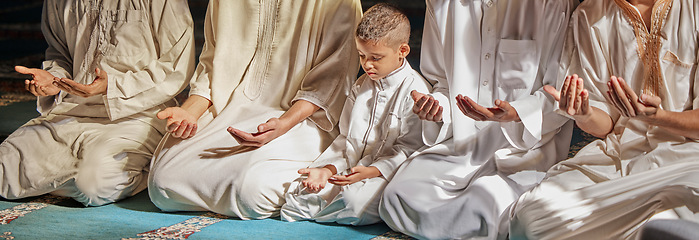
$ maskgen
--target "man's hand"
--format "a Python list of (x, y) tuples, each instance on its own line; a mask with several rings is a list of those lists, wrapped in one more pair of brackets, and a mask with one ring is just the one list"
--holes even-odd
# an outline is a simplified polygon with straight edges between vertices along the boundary
[(170, 135), (177, 138), (186, 139), (191, 138), (196, 134), (198, 126), (197, 125), (197, 118), (192, 114), (184, 109), (180, 107), (169, 107), (157, 113), (157, 117), (160, 119), (167, 119), (166, 130), (172, 134)]
[(29, 75), (33, 76), (31, 80), (25, 80), (25, 89), (31, 93), (36, 96), (49, 96), (58, 94), (61, 90), (59, 88), (53, 85), (54, 79), (55, 77), (50, 73), (42, 69), (29, 68), (22, 66), (15, 66), (15, 70), (20, 73)]
[(439, 102), (431, 96), (419, 92), (415, 90), (411, 91), (411, 96), (415, 103), (413, 108), (413, 112), (418, 115), (421, 120), (425, 120), (437, 122), (443, 121), (442, 120), (443, 107), (439, 105)]
[(67, 92), (71, 94), (83, 97), (89, 97), (101, 94), (107, 94), (108, 76), (106, 72), (98, 68), (95, 69), (96, 76), (95, 80), (90, 84), (87, 85), (78, 83), (70, 79), (65, 78), (59, 79), (55, 78), (54, 85), (62, 90)]
[(332, 170), (324, 167), (322, 168), (306, 168), (298, 170), (298, 173), (304, 175), (309, 175), (302, 183), (303, 186), (306, 187), (307, 191), (312, 193), (316, 193), (322, 190), (325, 186), (329, 179), (333, 174)]
[(651, 96), (643, 93), (640, 98), (637, 95), (625, 81), (624, 78), (612, 76), (607, 84), (608, 88), (607, 95), (608, 101), (611, 102), (614, 107), (616, 107), (623, 116), (637, 118), (643, 121), (647, 121), (654, 117), (659, 110), (660, 110), (661, 98), (657, 96)]
[(244, 146), (261, 147), (267, 143), (286, 133), (286, 132), (294, 126), (290, 124), (277, 118), (271, 118), (265, 123), (259, 125), (257, 129), (259, 131), (256, 133), (250, 133), (231, 127), (227, 128), (227, 130), (236, 140), (239, 144)]
[(358, 165), (358, 166), (351, 168), (351, 173), (347, 175), (338, 175), (332, 176), (329, 180), (330, 183), (341, 186), (355, 183), (364, 179), (382, 176), (378, 168), (372, 166), (368, 167)]
[(584, 87), (583, 80), (575, 74), (571, 76), (567, 76), (560, 92), (553, 87), (548, 85), (544, 86), (544, 90), (558, 101), (559, 101), (559, 108), (575, 118), (576, 120), (589, 118), (592, 114), (591, 106), (589, 104), (589, 93)]
[(460, 94), (456, 98), (456, 103), (459, 108), (463, 114), (475, 120), (480, 121), (488, 121), (505, 122), (520, 121), (519, 115), (515, 109), (506, 101), (500, 100), (496, 100), (494, 104), (498, 107), (488, 108), (484, 107), (480, 105), (471, 99)]

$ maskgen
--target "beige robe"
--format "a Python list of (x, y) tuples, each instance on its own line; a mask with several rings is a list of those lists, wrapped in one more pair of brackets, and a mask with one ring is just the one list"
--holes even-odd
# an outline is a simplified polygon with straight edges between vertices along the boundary
[[(654, 17), (653, 24), (661, 38), (657, 56), (644, 62), (639, 56), (639, 36), (634, 27), (636, 22), (625, 13), (635, 12), (633, 8), (626, 12), (620, 6), (631, 7), (627, 2), (611, 0), (584, 1), (573, 15), (570, 25), (570, 33), (564, 49), (564, 61), (570, 74), (579, 74), (590, 93), (590, 103), (610, 115), (615, 123), (613, 130), (605, 139), (594, 141), (578, 152), (575, 157), (562, 162), (552, 168), (540, 186), (525, 194), (515, 203), (512, 218), (511, 239), (523, 238), (542, 239), (619, 239), (636, 237), (640, 226), (656, 213), (673, 208), (673, 215), (695, 221), (699, 219), (692, 212), (699, 210), (699, 144), (697, 140), (675, 135), (663, 129), (631, 118), (623, 117), (604, 97), (608, 89), (606, 84), (611, 76), (623, 77), (638, 95), (645, 88), (644, 80), (646, 76), (660, 76), (661, 84), (656, 94), (662, 98), (661, 106), (664, 110), (678, 112), (699, 109), (699, 80), (696, 72), (699, 59), (699, 43), (697, 36), (699, 9), (693, 0), (656, 1), (656, 5), (672, 4), (665, 18)], [(650, 66), (658, 64), (657, 73), (643, 72)], [(647, 44), (645, 48), (649, 53), (653, 48)]]
[(42, 19), (42, 30), (49, 46), (43, 68), (55, 76), (70, 78), (81, 84), (90, 84), (95, 78), (95, 67), (104, 70), (108, 76), (107, 94), (85, 98), (61, 91), (57, 96), (38, 97), (38, 110), (41, 116), (28, 122), (12, 134), (0, 147), (2, 196), (11, 199), (39, 195), (50, 192), (71, 197), (87, 205), (103, 205), (137, 193), (146, 188), (147, 165), (164, 131), (164, 122), (155, 118), (156, 112), (176, 104), (173, 97), (183, 89), (194, 70), (194, 46), (192, 20), (187, 2), (183, 0), (175, 1), (150, 0), (146, 1), (89, 1), (47, 0), (44, 4)]
[[(561, 0), (469, 0), (465, 1), (429, 0), (427, 6), (421, 60), (421, 69), (427, 80), (436, 81), (432, 94), (444, 108), (442, 123), (423, 121), (423, 138), (429, 147), (405, 162), (385, 189), (380, 214), (390, 227), (414, 237), (434, 239), (482, 237), (493, 239), (497, 233), (500, 217), (510, 203), (520, 194), (540, 181), (548, 168), (567, 155), (572, 128), (568, 119), (553, 113), (553, 100), (540, 89), (543, 85), (555, 83), (559, 69), (559, 59), (569, 14), (576, 5), (575, 1)], [(508, 101), (517, 111), (522, 121), (505, 123), (491, 122), (478, 122), (464, 115), (456, 105), (455, 97), (461, 93), (485, 107), (492, 107), (496, 99)]]
[[(291, 182), (298, 177), (296, 171), (309, 165), (330, 143), (337, 134), (336, 125), (349, 88), (358, 71), (358, 57), (354, 42), (354, 29), (361, 16), (361, 7), (358, 0), (327, 1), (252, 1), (214, 1), (209, 3), (205, 24), (205, 42), (197, 72), (192, 80), (190, 95), (200, 95), (214, 103), (200, 120), (200, 131), (192, 138), (184, 141), (172, 138), (165, 139), (153, 162), (149, 188), (152, 200), (160, 208), (167, 211), (186, 210), (208, 210), (245, 219), (267, 217), (277, 214), (284, 201), (283, 195)], [(271, 118), (280, 116), (298, 100), (304, 100), (314, 104), (321, 109), (284, 134), (260, 148), (241, 147), (225, 129), (230, 126), (249, 132), (257, 132), (256, 127)]]

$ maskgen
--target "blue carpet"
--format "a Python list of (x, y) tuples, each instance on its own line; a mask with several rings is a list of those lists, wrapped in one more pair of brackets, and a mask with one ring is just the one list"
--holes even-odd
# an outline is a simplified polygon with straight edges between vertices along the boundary
[[(120, 239), (124, 238), (143, 239), (371, 239), (381, 235), (387, 236), (396, 235), (383, 223), (359, 227), (355, 227), (332, 224), (322, 224), (305, 221), (289, 223), (278, 219), (252, 220), (246, 221), (205, 212), (165, 213), (156, 208), (150, 201), (145, 191), (133, 197), (114, 204), (98, 207), (83, 207), (72, 199), (45, 195), (40, 197), (21, 201), (0, 200), (0, 239)], [(20, 216), (12, 220), (14, 216)]]

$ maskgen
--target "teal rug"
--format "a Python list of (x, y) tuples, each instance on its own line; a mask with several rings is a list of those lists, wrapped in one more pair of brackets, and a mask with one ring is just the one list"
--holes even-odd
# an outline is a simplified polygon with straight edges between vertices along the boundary
[(285, 222), (278, 219), (252, 220), (241, 220), (207, 212), (168, 213), (162, 212), (151, 203), (146, 191), (120, 202), (100, 207), (84, 207), (72, 199), (47, 195), (20, 201), (0, 200), (0, 239), (173, 239), (407, 239), (407, 236), (393, 232), (383, 223), (359, 227), (346, 226), (334, 224), (321, 224), (307, 221), (295, 222)]

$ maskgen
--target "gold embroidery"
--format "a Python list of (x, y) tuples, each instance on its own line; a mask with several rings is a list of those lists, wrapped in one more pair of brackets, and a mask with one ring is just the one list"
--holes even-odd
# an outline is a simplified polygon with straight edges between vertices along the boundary
[(663, 60), (666, 60), (671, 62), (676, 65), (686, 68), (691, 68), (693, 64), (694, 63), (686, 63), (679, 59), (679, 57), (674, 53), (670, 51), (667, 51), (663, 58)]
[(638, 47), (638, 54), (644, 65), (643, 88), (642, 93), (659, 96), (664, 81), (660, 69), (660, 64), (661, 36), (661, 30), (669, 13), (672, 4), (672, 0), (658, 0), (653, 7), (651, 17), (651, 23), (650, 31), (647, 30), (642, 18), (634, 6), (624, 0), (615, 0), (616, 4), (621, 8), (623, 13), (627, 19), (634, 28)]

